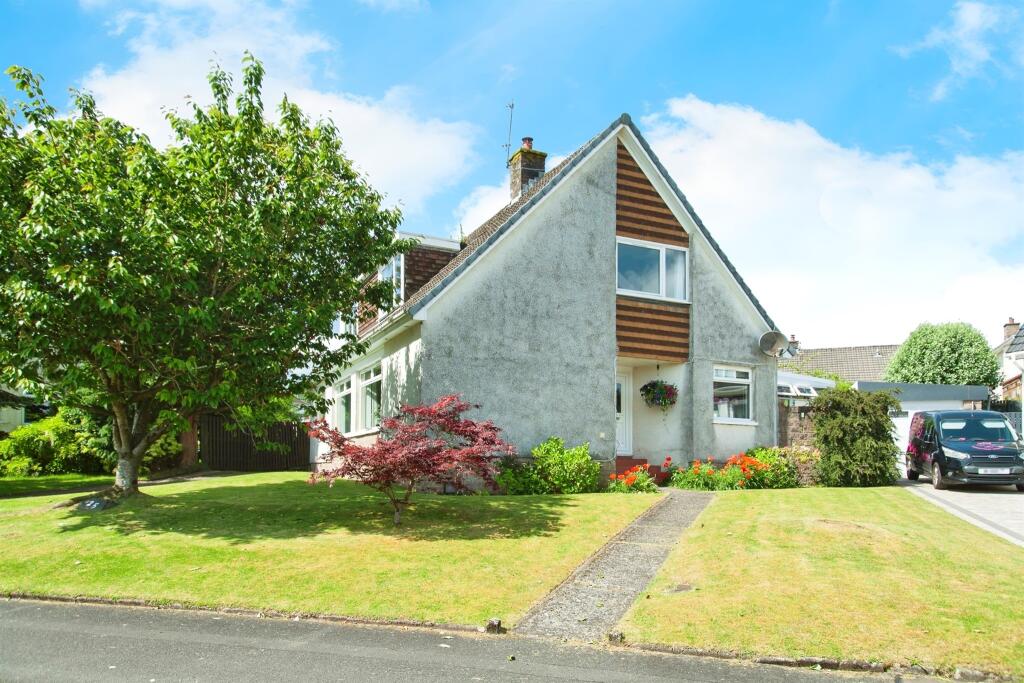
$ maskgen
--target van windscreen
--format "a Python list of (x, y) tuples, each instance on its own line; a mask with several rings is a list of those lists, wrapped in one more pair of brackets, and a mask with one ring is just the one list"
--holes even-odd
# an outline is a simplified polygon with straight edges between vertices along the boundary
[(959, 441), (988, 441), (1007, 442), (1016, 440), (1009, 424), (1005, 419), (968, 417), (968, 418), (940, 419), (940, 432), (943, 439)]

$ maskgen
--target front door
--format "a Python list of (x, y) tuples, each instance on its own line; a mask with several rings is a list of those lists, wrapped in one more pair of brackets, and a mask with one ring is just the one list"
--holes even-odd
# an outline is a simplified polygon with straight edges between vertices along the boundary
[(617, 374), (615, 385), (616, 436), (616, 450), (618, 454), (632, 454), (631, 434), (632, 430), (631, 417), (631, 376), (627, 374)]

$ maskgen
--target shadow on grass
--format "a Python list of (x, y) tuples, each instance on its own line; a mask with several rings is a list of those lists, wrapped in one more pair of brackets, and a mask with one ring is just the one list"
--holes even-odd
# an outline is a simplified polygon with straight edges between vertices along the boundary
[(413, 540), (488, 540), (555, 535), (562, 527), (564, 513), (576, 503), (572, 499), (560, 496), (461, 496), (417, 495), (412, 506), (402, 514), (403, 525), (395, 527), (392, 522), (393, 510), (382, 495), (353, 482), (337, 482), (333, 488), (296, 481), (234, 486), (228, 484), (158, 495), (141, 494), (103, 512), (72, 512), (62, 534), (93, 527), (111, 528), (122, 534), (169, 532), (236, 543), (265, 540), (310, 537), (338, 529), (357, 534), (373, 534)]

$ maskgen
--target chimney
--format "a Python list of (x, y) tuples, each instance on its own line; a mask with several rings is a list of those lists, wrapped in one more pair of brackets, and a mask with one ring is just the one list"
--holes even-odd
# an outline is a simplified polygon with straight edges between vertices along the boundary
[(508, 161), (508, 166), (510, 174), (510, 193), (513, 201), (529, 188), (531, 184), (545, 172), (545, 163), (547, 154), (533, 149), (533, 137), (523, 137), (521, 148), (514, 153)]
[(1003, 327), (1004, 331), (1004, 341), (1016, 335), (1020, 328), (1021, 324), (1015, 321), (1013, 317), (1010, 317), (1007, 323), (1005, 323)]

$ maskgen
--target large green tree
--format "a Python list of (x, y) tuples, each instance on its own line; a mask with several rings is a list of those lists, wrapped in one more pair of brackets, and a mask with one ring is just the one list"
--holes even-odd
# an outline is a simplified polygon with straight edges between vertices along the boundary
[(8, 70), (23, 97), (15, 102), (0, 101), (0, 377), (0, 382), (109, 419), (118, 460), (115, 489), (124, 494), (136, 492), (141, 457), (161, 435), (208, 411), (244, 417), (257, 426), (279, 412), (280, 402), (297, 397), (314, 409), (325, 409), (322, 389), (363, 346), (352, 334), (332, 332), (332, 321), (354, 322), (353, 305), (365, 310), (391, 302), (391, 286), (367, 278), (408, 245), (395, 237), (400, 214), (382, 206), (382, 197), (361, 178), (343, 152), (338, 129), (329, 121), (312, 122), (287, 98), (279, 104), (276, 122), (267, 119), (261, 98), (264, 69), (247, 54), (237, 96), (228, 75), (217, 67), (209, 74), (213, 105), (190, 105), (188, 116), (167, 115), (177, 139), (164, 150), (128, 125), (101, 115), (89, 94), (73, 93), (73, 112), (63, 117), (45, 100), (38, 77), (18, 66)]
[(992, 388), (999, 382), (999, 364), (980, 331), (967, 323), (952, 323), (934, 324), (924, 323), (914, 330), (899, 348), (888, 366), (885, 377), (886, 381), (899, 382), (961, 385), (982, 385)]

